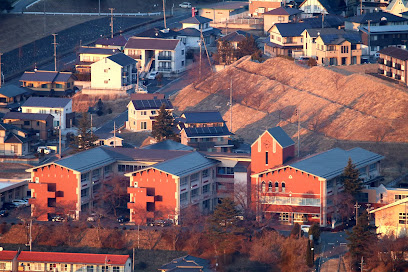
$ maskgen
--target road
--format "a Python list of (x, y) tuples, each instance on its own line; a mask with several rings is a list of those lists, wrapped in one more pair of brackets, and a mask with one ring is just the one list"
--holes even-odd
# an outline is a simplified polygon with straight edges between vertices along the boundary
[(333, 272), (338, 271), (341, 266), (340, 260), (341, 261), (340, 257), (344, 255), (348, 250), (347, 246), (346, 233), (343, 231), (335, 233), (329, 232), (322, 232), (320, 238), (321, 236), (321, 251), (320, 255), (316, 260), (316, 272)]

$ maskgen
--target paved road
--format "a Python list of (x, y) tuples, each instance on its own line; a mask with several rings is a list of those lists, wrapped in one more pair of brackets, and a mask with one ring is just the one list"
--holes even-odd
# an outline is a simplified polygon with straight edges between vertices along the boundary
[(346, 245), (347, 241), (346, 239), (347, 235), (344, 231), (336, 233), (326, 232), (321, 232), (321, 252), (316, 261), (317, 265), (316, 271), (320, 272), (324, 272), (328, 271), (329, 272), (338, 271), (340, 256), (344, 255), (348, 250)]

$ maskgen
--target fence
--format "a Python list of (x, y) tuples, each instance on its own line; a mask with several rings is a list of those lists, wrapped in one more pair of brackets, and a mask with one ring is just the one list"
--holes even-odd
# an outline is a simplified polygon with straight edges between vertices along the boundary
[[(38, 15), (58, 15), (77, 16), (111, 16), (111, 13), (76, 13), (56, 12), (10, 12), (10, 14), (17, 14)], [(143, 16), (157, 16), (161, 15), (161, 12), (147, 13), (143, 13), (137, 12), (139, 13), (113, 13), (113, 16), (120, 17), (124, 17)]]

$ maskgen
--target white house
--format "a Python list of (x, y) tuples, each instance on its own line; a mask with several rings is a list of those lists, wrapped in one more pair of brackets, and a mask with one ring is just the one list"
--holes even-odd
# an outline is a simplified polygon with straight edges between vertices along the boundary
[(127, 86), (131, 85), (136, 78), (137, 71), (136, 70), (136, 60), (122, 53), (117, 53), (117, 54), (110, 56), (96, 62), (91, 65), (91, 89), (122, 89)]
[(335, 14), (340, 12), (341, 8), (337, 7), (335, 3), (334, 2), (336, 1), (316, 0), (305, 0), (299, 5), (299, 9), (303, 12), (302, 17), (312, 17), (316, 15), (325, 14)]
[(72, 100), (68, 98), (41, 97), (30, 97), (21, 107), (23, 113), (30, 113), (51, 114), (54, 118), (53, 125), (56, 129), (60, 124), (61, 120), (61, 130), (72, 127), (74, 121), (75, 115), (72, 111)]
[(211, 27), (209, 23), (213, 20), (200, 16), (195, 16), (186, 19), (180, 22), (182, 25), (182, 29), (177, 32), (177, 38), (181, 40), (185, 44), (186, 48), (196, 49), (200, 47), (201, 33), (203, 36), (203, 38), (206, 45), (213, 44), (219, 35), (221, 31), (219, 29)]
[(140, 67), (142, 67), (142, 71), (148, 72), (152, 70), (160, 72), (165, 76), (171, 73), (179, 73), (185, 70), (186, 48), (184, 44), (180, 40), (176, 39), (147, 38), (145, 37), (131, 37), (125, 46), (124, 53), (140, 62)]

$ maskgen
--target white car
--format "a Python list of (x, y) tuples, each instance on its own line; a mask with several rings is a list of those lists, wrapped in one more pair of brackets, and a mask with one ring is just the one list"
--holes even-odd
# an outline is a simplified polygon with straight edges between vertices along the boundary
[(51, 153), (51, 149), (47, 148), (49, 147), (43, 146), (39, 146), (37, 149), (37, 153), (51, 154), (49, 153)]
[(12, 200), (11, 203), (17, 207), (24, 206), (29, 206), (29, 202), (25, 200)]
[(147, 77), (149, 79), (154, 80), (156, 77), (158, 73), (157, 71), (153, 71), (149, 73)]
[(309, 225), (301, 225), (301, 230), (305, 232), (303, 233), (308, 233), (311, 226)]
[(179, 3), (179, 7), (184, 8), (191, 8), (192, 7), (190, 2), (184, 2), (180, 4)]

